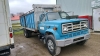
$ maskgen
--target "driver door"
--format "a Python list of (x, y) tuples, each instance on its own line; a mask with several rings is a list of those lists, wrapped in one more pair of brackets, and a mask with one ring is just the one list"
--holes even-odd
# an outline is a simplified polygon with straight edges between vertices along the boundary
[(41, 34), (42, 32), (44, 35), (46, 28), (45, 24), (46, 16), (47, 15), (43, 14), (40, 16), (40, 22), (38, 27)]

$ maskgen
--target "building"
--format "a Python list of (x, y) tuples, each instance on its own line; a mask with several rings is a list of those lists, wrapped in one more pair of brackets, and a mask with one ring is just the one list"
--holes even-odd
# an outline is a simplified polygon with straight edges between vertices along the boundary
[(12, 24), (16, 23), (20, 23), (20, 16), (18, 15), (13, 15), (15, 16), (11, 17), (11, 20)]
[[(63, 11), (69, 12), (73, 12), (72, 16), (74, 13), (74, 15), (85, 16), (87, 15), (92, 17), (91, 18), (89, 21), (90, 25), (89, 23), (90, 28), (91, 28), (95, 31), (100, 31), (100, 0), (56, 0), (56, 4), (61, 6)], [(87, 19), (88, 19), (88, 18), (87, 17)]]
[(91, 4), (92, 1), (98, 1), (96, 0), (56, 0), (56, 4), (61, 6), (63, 11), (70, 12), (72, 12), (76, 15), (92, 15), (92, 11)]

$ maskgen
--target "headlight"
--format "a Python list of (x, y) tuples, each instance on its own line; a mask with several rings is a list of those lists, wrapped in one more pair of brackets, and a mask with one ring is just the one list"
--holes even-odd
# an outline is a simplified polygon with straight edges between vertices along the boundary
[(67, 28), (71, 27), (71, 23), (66, 23), (68, 24), (62, 24), (62, 32), (63, 34), (68, 32), (70, 30)]
[(88, 25), (86, 24), (84, 24), (84, 27), (88, 27)]
[(65, 25), (63, 28), (63, 31), (68, 31), (67, 27)]
[(88, 27), (88, 21), (85, 21), (84, 23), (84, 27)]
[(88, 27), (88, 21), (81, 21), (82, 26), (86, 28)]

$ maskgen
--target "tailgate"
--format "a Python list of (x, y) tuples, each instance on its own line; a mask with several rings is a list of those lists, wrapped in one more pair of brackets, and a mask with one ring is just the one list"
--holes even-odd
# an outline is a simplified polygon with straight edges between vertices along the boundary
[[(7, 6), (9, 5), (5, 4), (5, 1), (7, 0), (0, 0), (0, 47), (3, 46), (10, 44), (9, 33), (8, 31), (9, 27), (8, 28), (10, 19), (8, 19), (7, 12), (6, 10), (9, 8), (5, 6), (7, 5)], [(10, 18), (10, 17), (9, 16), (9, 18)]]

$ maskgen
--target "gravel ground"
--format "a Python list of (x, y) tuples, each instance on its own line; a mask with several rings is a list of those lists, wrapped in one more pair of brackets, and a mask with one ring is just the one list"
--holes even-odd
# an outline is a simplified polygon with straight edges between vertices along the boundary
[[(9, 56), (51, 56), (48, 51), (46, 47), (37, 37), (36, 35), (36, 37), (26, 38), (22, 35), (16, 35), (14, 36), (15, 42), (15, 48), (11, 50), (11, 55)], [(59, 56), (100, 56), (100, 35), (99, 34), (95, 35), (97, 34), (91, 34), (91, 36), (89, 37), (91, 37), (86, 43), (84, 46), (80, 46), (75, 44), (65, 47), (63, 47)]]

